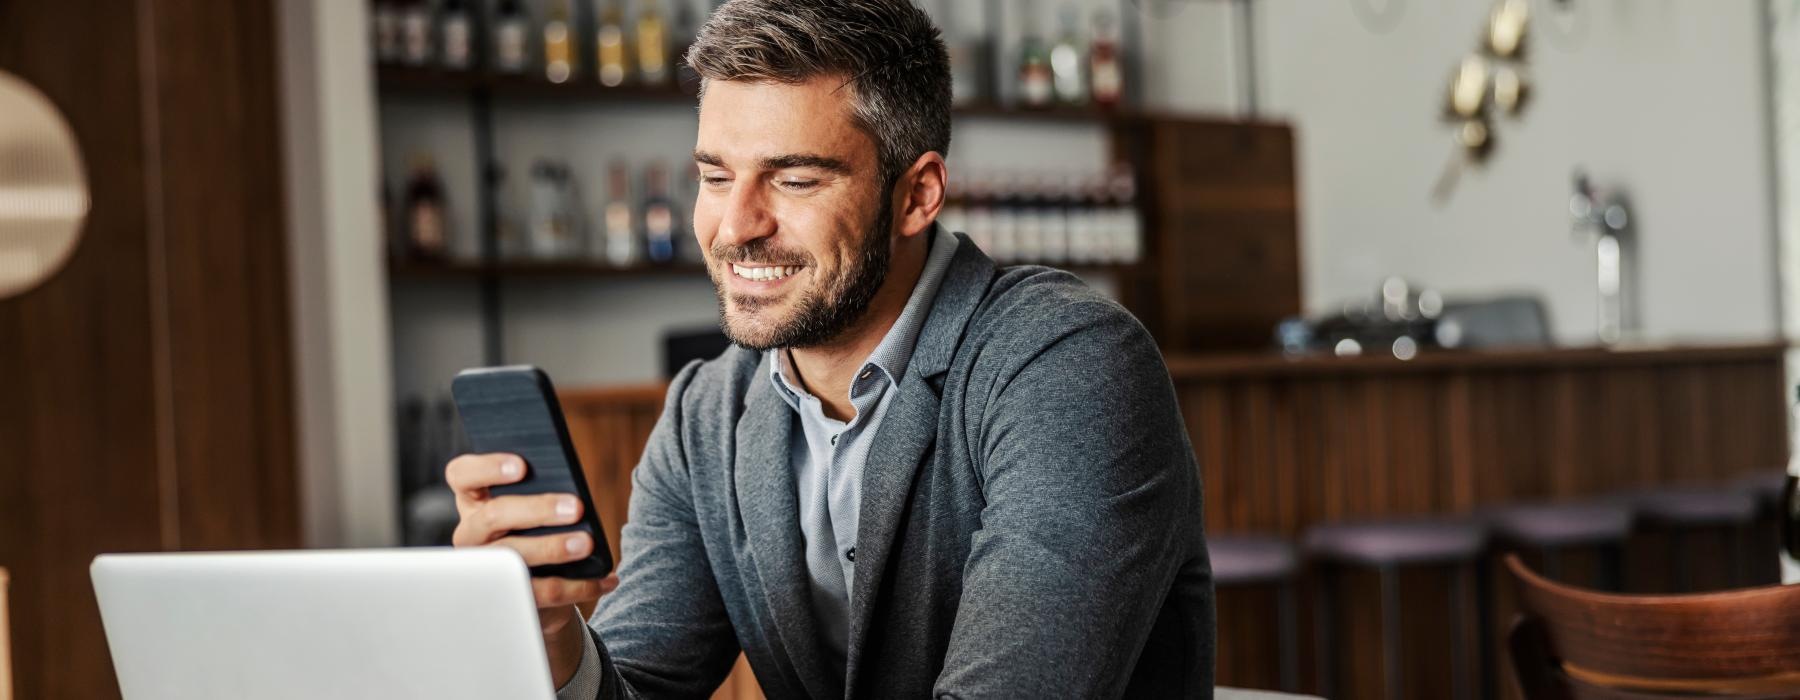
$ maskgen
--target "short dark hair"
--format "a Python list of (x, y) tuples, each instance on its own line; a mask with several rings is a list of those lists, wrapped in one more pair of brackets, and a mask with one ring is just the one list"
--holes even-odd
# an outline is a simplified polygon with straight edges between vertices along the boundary
[(950, 141), (951, 78), (946, 46), (929, 16), (909, 0), (731, 0), (713, 11), (686, 54), (686, 63), (700, 75), (702, 93), (710, 80), (771, 82), (795, 84), (820, 76), (842, 76), (851, 92), (854, 121), (875, 141), (886, 190), (891, 188), (917, 158), (930, 150), (947, 155)]

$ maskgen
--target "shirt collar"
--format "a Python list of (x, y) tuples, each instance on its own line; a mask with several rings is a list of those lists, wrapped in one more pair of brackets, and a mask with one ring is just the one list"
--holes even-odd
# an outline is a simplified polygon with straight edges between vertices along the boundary
[[(885, 378), (887, 386), (897, 386), (907, 367), (934, 300), (960, 242), (956, 236), (934, 222), (925, 264), (904, 308), (895, 323), (866, 360), (859, 372), (874, 369)], [(797, 410), (801, 389), (787, 380), (793, 373), (788, 352), (783, 348), (768, 350), (771, 380), (784, 400)], [(867, 390), (866, 383), (853, 381), (850, 390), (852, 401), (860, 388)]]

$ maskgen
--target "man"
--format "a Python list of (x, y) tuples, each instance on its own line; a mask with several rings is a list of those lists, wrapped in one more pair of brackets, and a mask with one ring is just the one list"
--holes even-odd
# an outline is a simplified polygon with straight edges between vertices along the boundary
[[(707, 697), (743, 650), (769, 697), (1211, 697), (1213, 602), (1196, 465), (1158, 349), (1135, 318), (1065, 273), (1037, 267), (999, 269), (968, 240), (934, 225), (947, 188), (950, 82), (945, 47), (927, 16), (906, 0), (733, 0), (715, 11), (686, 58), (703, 79), (695, 159), (702, 177), (693, 218), (733, 349), (678, 373), (635, 475), (616, 586), (584, 626), (572, 603), (603, 593), (602, 581), (533, 580), (552, 672), (561, 698)], [(447, 467), (461, 517), (456, 544), (514, 546), (532, 565), (579, 559), (594, 545), (585, 535), (524, 538), (509, 531), (576, 520), (579, 503), (561, 496), (490, 498), (486, 487), (519, 479), (524, 466), (512, 455), (468, 455)]]

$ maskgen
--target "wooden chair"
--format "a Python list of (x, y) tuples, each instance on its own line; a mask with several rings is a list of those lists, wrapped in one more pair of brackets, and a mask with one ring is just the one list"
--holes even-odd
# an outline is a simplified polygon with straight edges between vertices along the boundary
[(1526, 698), (1560, 700), (1643, 700), (1682, 697), (1800, 698), (1800, 586), (1772, 586), (1711, 593), (1668, 595), (1631, 595), (1599, 592), (1549, 581), (1530, 570), (1513, 554), (1505, 562), (1518, 583), (1522, 614), (1508, 636), (1515, 677)]

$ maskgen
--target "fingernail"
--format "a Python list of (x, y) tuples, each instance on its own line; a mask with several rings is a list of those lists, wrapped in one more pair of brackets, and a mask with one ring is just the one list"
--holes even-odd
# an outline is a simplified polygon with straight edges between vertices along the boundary
[(501, 473), (505, 476), (510, 478), (519, 476), (522, 471), (522, 466), (517, 458), (507, 458), (501, 465)]
[(572, 555), (579, 555), (584, 553), (587, 546), (585, 537), (581, 535), (576, 535), (568, 538), (565, 542), (566, 550)]
[(577, 516), (579, 505), (575, 499), (571, 498), (564, 498), (559, 500), (556, 506), (556, 511), (559, 516), (565, 519), (571, 519)]

